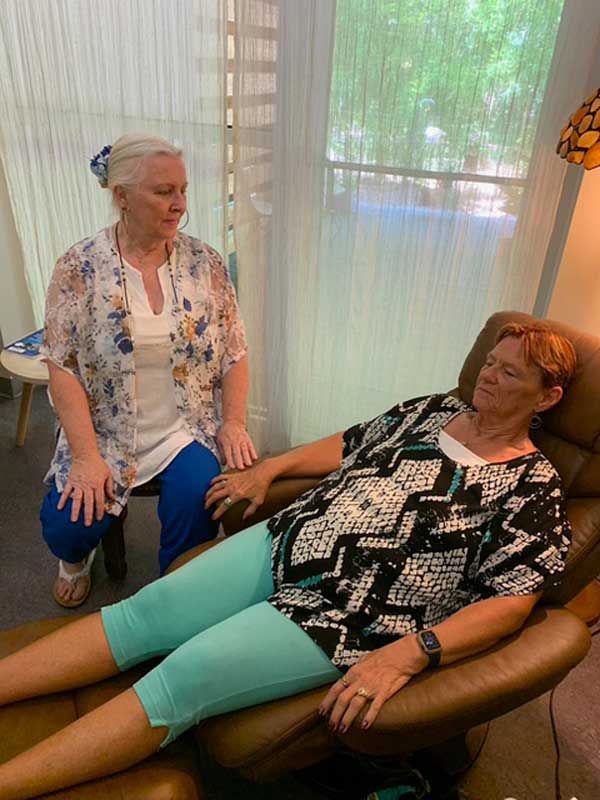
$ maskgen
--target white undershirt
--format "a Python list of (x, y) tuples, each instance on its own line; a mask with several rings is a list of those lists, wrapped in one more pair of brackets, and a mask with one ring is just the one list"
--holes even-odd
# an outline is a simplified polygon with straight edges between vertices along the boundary
[(444, 431), (440, 429), (438, 442), (440, 447), (445, 454), (454, 461), (465, 466), (484, 465), (490, 463), (477, 455), (467, 448), (457, 440)]
[(160, 314), (154, 314), (148, 300), (141, 272), (124, 261), (127, 284), (127, 291), (132, 320), (135, 344), (134, 355), (136, 376), (137, 434), (136, 447), (137, 471), (134, 487), (144, 483), (166, 468), (181, 450), (193, 441), (193, 437), (187, 432), (184, 420), (179, 416), (176, 401), (170, 361), (171, 347), (169, 319), (173, 300), (173, 290), (166, 261), (157, 271), (164, 298), (163, 308)]

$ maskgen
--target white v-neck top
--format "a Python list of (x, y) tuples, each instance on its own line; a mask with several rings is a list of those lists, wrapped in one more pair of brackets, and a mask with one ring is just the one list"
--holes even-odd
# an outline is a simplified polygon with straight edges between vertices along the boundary
[(127, 284), (127, 290), (133, 328), (136, 381), (136, 423), (137, 435), (136, 446), (137, 470), (134, 487), (144, 483), (166, 468), (181, 450), (195, 440), (186, 429), (185, 421), (178, 414), (170, 360), (172, 345), (170, 337), (170, 313), (174, 298), (167, 262), (160, 266), (157, 271), (164, 298), (163, 308), (160, 314), (154, 314), (149, 303), (141, 272), (124, 261)]
[(444, 431), (440, 429), (438, 443), (443, 452), (450, 458), (460, 464), (465, 466), (484, 465), (490, 462), (480, 457), (457, 440)]

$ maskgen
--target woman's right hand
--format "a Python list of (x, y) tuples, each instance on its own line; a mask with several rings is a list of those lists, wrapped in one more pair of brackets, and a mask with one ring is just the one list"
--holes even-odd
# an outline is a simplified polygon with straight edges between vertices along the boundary
[[(276, 476), (270, 464), (265, 460), (238, 472), (234, 471), (220, 474), (213, 479), (205, 500), (205, 509), (218, 504), (212, 516), (213, 521), (219, 519), (228, 509), (232, 505), (242, 500), (246, 499), (251, 502), (243, 514), (243, 520), (255, 513), (259, 506), (264, 502), (267, 491)], [(232, 502), (225, 502), (228, 498)]]
[(84, 524), (89, 527), (92, 523), (95, 511), (96, 520), (100, 521), (104, 516), (106, 496), (114, 500), (112, 475), (108, 466), (98, 453), (74, 458), (67, 482), (57, 505), (59, 511), (63, 509), (69, 497), (72, 498), (71, 522), (77, 522), (83, 504)]

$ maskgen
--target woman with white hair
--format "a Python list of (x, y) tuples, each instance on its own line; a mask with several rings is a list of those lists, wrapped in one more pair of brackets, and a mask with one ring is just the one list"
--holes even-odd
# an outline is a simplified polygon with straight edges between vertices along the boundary
[(115, 516), (123, 512), (132, 489), (156, 476), (160, 482), (158, 513), (162, 525), (159, 560), (161, 575), (178, 554), (216, 535), (216, 524), (204, 509), (204, 497), (212, 479), (221, 471), (221, 461), (231, 468), (243, 469), (257, 458), (244, 424), (249, 380), (246, 339), (233, 287), (221, 256), (205, 243), (177, 230), (186, 209), (187, 177), (181, 151), (157, 136), (125, 135), (93, 157), (90, 165), (101, 186), (110, 190), (120, 217), (115, 224), (72, 246), (58, 261), (48, 290), (43, 351), (50, 372), (50, 397), (61, 422), (56, 448), (45, 482), (51, 484), (40, 514), (44, 539), (60, 563), (53, 593), (58, 604), (67, 607), (79, 606), (91, 589), (90, 568), (96, 548)]

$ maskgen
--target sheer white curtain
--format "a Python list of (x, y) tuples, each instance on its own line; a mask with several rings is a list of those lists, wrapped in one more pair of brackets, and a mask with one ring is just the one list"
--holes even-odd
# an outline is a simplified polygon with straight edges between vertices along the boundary
[(274, 448), (309, 440), (378, 413), (403, 398), (454, 386), (462, 360), (486, 316), (501, 308), (532, 310), (566, 167), (553, 153), (558, 131), (585, 88), (597, 38), (599, 13), (592, 0), (563, 4), (562, 0), (483, 2), (468, 0), (336, 0), (238, 0), (236, 7), (236, 76), (234, 91), (236, 163), (235, 226), (240, 295), (253, 346), (253, 427), (259, 443)]
[[(237, 0), (236, 5), (236, 41), (234, 82), (235, 208), (234, 223), (239, 293), (251, 347), (251, 389), (250, 426), (260, 449), (287, 446), (297, 413), (304, 414), (298, 391), (304, 394), (307, 365), (313, 362), (317, 305), (327, 300), (321, 294), (318, 275), (323, 214), (323, 185), (335, 0), (303, 0), (297, 4), (255, 0)], [(315, 397), (315, 410), (321, 406), (322, 397)]]
[(147, 132), (160, 135), (183, 147), (190, 185), (189, 196), (190, 222), (185, 231), (197, 235), (223, 251), (224, 243), (225, 167), (225, 0), (50, 0), (3, 0), (0, 27), (0, 150), (26, 266), (26, 277), (38, 324), (42, 321), (45, 291), (56, 258), (72, 244), (112, 221), (109, 193), (101, 190), (88, 168), (89, 159), (105, 145), (127, 132)]

